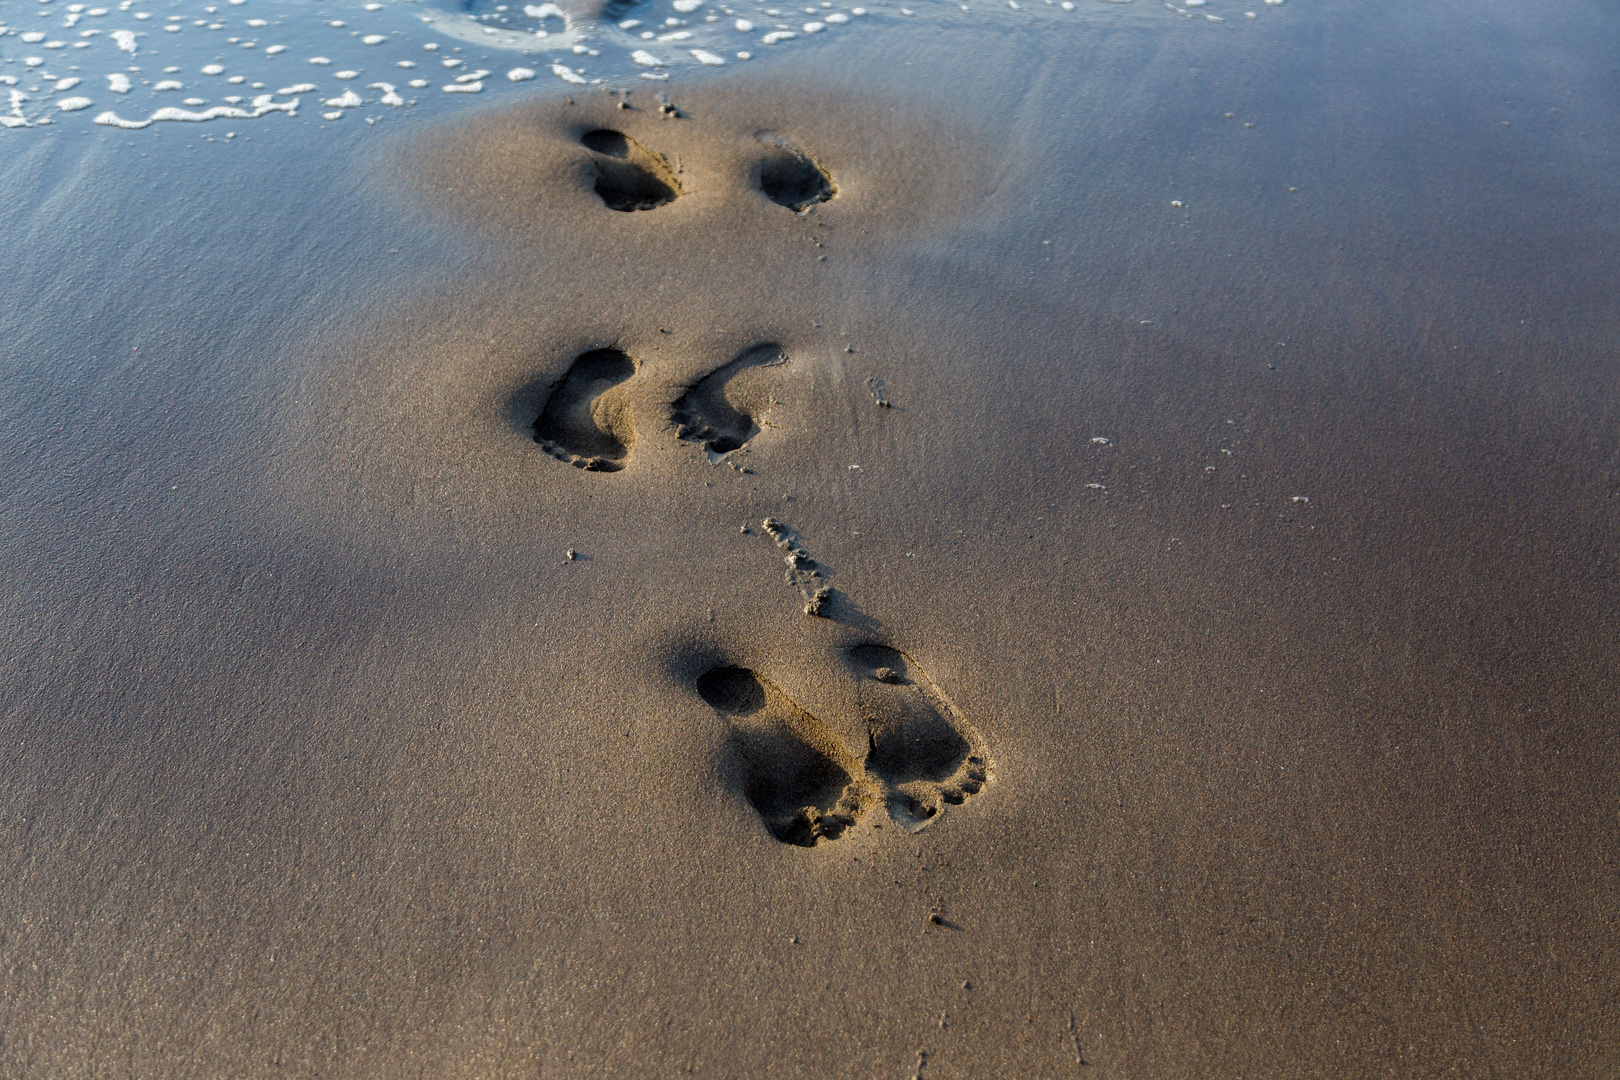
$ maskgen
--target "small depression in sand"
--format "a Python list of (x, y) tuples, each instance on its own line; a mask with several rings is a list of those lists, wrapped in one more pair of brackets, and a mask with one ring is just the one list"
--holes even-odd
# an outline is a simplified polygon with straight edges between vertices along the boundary
[(674, 201), (681, 193), (679, 184), (665, 160), (629, 136), (613, 129), (598, 129), (585, 133), (580, 142), (589, 153), (597, 171), (594, 189), (610, 209), (625, 212), (652, 210)]
[(772, 402), (770, 395), (773, 380), (768, 369), (786, 364), (786, 359), (780, 347), (773, 343), (751, 348), (735, 359), (701, 378), (672, 404), (670, 416), (678, 438), (702, 444), (712, 462), (741, 448), (760, 432), (762, 420)]
[(776, 132), (761, 132), (756, 137), (766, 150), (759, 166), (757, 181), (759, 189), (774, 203), (800, 213), (837, 195), (837, 189), (828, 173), (794, 141)]
[(611, 472), (623, 469), (636, 438), (627, 401), (618, 390), (638, 369), (635, 360), (617, 349), (599, 349), (580, 355), (552, 390), (534, 425), (534, 439), (549, 454), (586, 471)]

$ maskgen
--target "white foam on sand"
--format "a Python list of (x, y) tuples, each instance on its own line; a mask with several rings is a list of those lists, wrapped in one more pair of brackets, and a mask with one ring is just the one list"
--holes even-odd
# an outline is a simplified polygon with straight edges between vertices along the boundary
[(537, 73), (534, 69), (519, 67), (509, 70), (506, 77), (510, 82), (520, 82), (534, 79)]
[(694, 49), (689, 52), (700, 64), (708, 66), (722, 66), (726, 63), (723, 58), (711, 52), (700, 49)]
[(442, 87), (442, 90), (447, 93), (479, 93), (483, 90), (483, 85), (481, 81), (471, 81), (473, 82), (447, 84)]
[(115, 30), (111, 34), (120, 51), (135, 55), (137, 51), (136, 33), (128, 30)]
[(305, 83), (302, 83), (279, 89), (276, 93), (283, 96), (290, 96), (315, 92), (317, 88), (316, 84)]
[(384, 90), (383, 95), (380, 100), (382, 104), (394, 107), (401, 107), (405, 105), (404, 99), (397, 93), (394, 85), (386, 82), (369, 83), (368, 88)]
[(60, 111), (67, 112), (79, 111), (91, 107), (94, 101), (87, 97), (68, 97), (57, 102), (57, 106)]
[(347, 89), (341, 96), (324, 101), (324, 105), (330, 108), (340, 109), (361, 107), (364, 103), (363, 99), (351, 89)]
[(583, 85), (587, 82), (585, 78), (562, 64), (556, 63), (551, 65), (550, 69), (554, 75), (566, 82)]
[(635, 50), (632, 54), (631, 58), (634, 63), (641, 66), (652, 67), (658, 67), (665, 66), (665, 62), (652, 54), (644, 50)]
[(254, 119), (276, 111), (295, 116), (298, 103), (297, 99), (285, 102), (274, 102), (272, 95), (266, 94), (253, 98), (250, 110), (232, 106), (218, 106), (199, 112), (170, 107), (159, 109), (143, 120), (125, 120), (110, 110), (97, 115), (93, 122), (99, 125), (131, 130), (141, 129), (159, 122), (201, 122), (217, 119)]
[(129, 92), (132, 86), (131, 80), (125, 74), (116, 72), (106, 75), (109, 92), (120, 94), (125, 94)]

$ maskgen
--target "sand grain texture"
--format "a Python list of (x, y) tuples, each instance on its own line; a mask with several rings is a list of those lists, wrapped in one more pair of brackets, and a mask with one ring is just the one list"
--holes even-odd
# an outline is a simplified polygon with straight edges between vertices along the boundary
[[(528, 102), (293, 157), (268, 134), (211, 173), (84, 138), (6, 163), (3, 470), (5, 688), (0, 720), (0, 1075), (15, 1076), (786, 1077), (1613, 1076), (1616, 1060), (1617, 446), (1614, 72), (1620, 20), (1607, 6), (1291, 4), (1255, 31), (1135, 20), (1085, 35), (879, 31), (767, 69), (669, 84), (680, 118), (542, 87)], [(644, 210), (609, 207), (586, 134), (607, 129), (657, 157), (677, 197)], [(759, 186), (790, 146), (814, 162), (836, 194), (796, 210)]]

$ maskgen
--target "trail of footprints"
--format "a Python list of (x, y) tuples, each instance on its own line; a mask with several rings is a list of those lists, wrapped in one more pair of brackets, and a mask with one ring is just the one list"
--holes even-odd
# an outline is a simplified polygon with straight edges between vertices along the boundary
[[(641, 366), (632, 356), (615, 349), (596, 349), (580, 355), (552, 389), (533, 426), (534, 438), (548, 454), (586, 471), (613, 472), (622, 469), (629, 460), (636, 436), (626, 398), (620, 389)], [(713, 460), (741, 448), (760, 431), (759, 419), (769, 401), (767, 385), (751, 374), (786, 361), (775, 343), (761, 343), (697, 381), (671, 406), (670, 419), (678, 438), (700, 444)], [(671, 203), (683, 194), (680, 182), (666, 160), (625, 133), (601, 127), (587, 132), (579, 139), (595, 170), (594, 190), (608, 208), (620, 212), (650, 211)], [(796, 143), (777, 132), (757, 133), (762, 153), (752, 175), (754, 186), (773, 202), (799, 214), (838, 194), (831, 177)]]
[[(805, 848), (837, 838), (881, 802), (895, 823), (917, 832), (982, 790), (991, 778), (991, 761), (980, 734), (908, 656), (876, 642), (846, 650), (844, 667), (857, 681), (855, 703), (867, 745), (854, 753), (827, 725), (798, 706), (770, 680), (747, 668), (727, 664), (708, 670), (694, 683), (698, 695), (727, 720), (744, 796), (776, 840)], [(606, 473), (623, 469), (637, 440), (625, 390), (642, 365), (626, 352), (609, 348), (583, 352), (552, 387), (533, 425), (534, 438), (547, 453), (579, 469)], [(713, 461), (746, 445), (758, 432), (769, 397), (768, 369), (787, 362), (779, 345), (762, 342), (700, 378), (669, 405), (669, 420), (676, 438), (700, 445)], [(665, 159), (624, 133), (604, 128), (585, 132), (580, 141), (595, 168), (594, 190), (609, 209), (626, 213), (653, 211), (682, 196), (681, 183)], [(833, 179), (801, 146), (778, 132), (757, 133), (762, 153), (750, 179), (774, 203), (800, 214), (838, 195)]]

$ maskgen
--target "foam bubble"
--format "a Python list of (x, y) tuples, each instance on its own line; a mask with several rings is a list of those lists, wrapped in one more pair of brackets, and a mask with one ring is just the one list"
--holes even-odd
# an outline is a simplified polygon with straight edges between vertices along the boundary
[(135, 56), (137, 50), (136, 33), (128, 30), (114, 30), (111, 35), (120, 50)]
[(333, 77), (340, 80), (351, 80), (356, 78), (360, 75), (360, 71), (350, 70), (345, 70), (334, 73)]
[(702, 4), (704, 0), (674, 0), (673, 6), (676, 11), (684, 14), (693, 12), (699, 8)]
[(641, 66), (652, 67), (657, 67), (664, 66), (665, 62), (652, 54), (644, 50), (635, 50), (632, 54), (631, 58), (634, 63)]
[(700, 64), (708, 66), (722, 66), (726, 63), (723, 58), (711, 52), (700, 49), (694, 49), (689, 52)]
[(56, 105), (60, 111), (69, 112), (82, 110), (90, 107), (93, 103), (90, 98), (76, 96), (59, 100)]
[(560, 63), (553, 63), (550, 68), (551, 72), (563, 81), (575, 84), (584, 84), (588, 81), (583, 77)]
[(529, 68), (520, 67), (509, 70), (506, 77), (510, 82), (518, 82), (530, 80), (536, 78), (538, 72)]
[(346, 89), (343, 95), (323, 102), (327, 107), (340, 109), (361, 107), (364, 103), (363, 99), (351, 89)]
[(288, 47), (284, 45), (274, 45), (265, 49), (265, 55), (274, 56), (286, 51)]
[(202, 122), (219, 118), (242, 119), (254, 119), (272, 112), (280, 111), (294, 116), (298, 103), (297, 99), (280, 103), (273, 101), (272, 95), (266, 94), (253, 98), (251, 110), (233, 106), (217, 106), (202, 112), (194, 112), (172, 107), (158, 109), (144, 120), (124, 120), (110, 110), (96, 116), (93, 122), (99, 125), (131, 130), (141, 129), (159, 122)]
[(442, 87), (442, 90), (447, 93), (479, 93), (483, 90), (483, 85), (481, 81), (471, 81), (473, 82), (447, 84)]
[(109, 91), (118, 94), (125, 94), (129, 92), (132, 86), (130, 79), (125, 74), (114, 72), (106, 76)]
[(762, 38), (762, 43), (769, 46), (783, 41), (792, 39), (798, 36), (795, 32), (789, 31), (775, 31), (765, 34)]
[(751, 33), (754, 29), (754, 25), (751, 21), (744, 19), (737, 19), (734, 24), (735, 28), (740, 32), (747, 33)]
[(385, 35), (377, 34), (365, 35), (361, 40), (366, 46), (375, 46), (384, 43), (387, 39)]
[(308, 62), (313, 65), (320, 65), (322, 66), (331, 64), (331, 60), (323, 56), (317, 56), (315, 57), (311, 57)]
[(161, 80), (152, 87), (153, 92), (162, 91), (179, 91), (184, 89), (183, 83), (177, 80)]
[(841, 12), (833, 12), (825, 16), (824, 22), (831, 24), (842, 24), (849, 22), (849, 16)]
[(317, 88), (316, 84), (304, 83), (300, 83), (278, 90), (277, 93), (283, 96), (289, 96), (315, 92)]
[(380, 98), (381, 103), (393, 107), (402, 107), (405, 103), (404, 99), (397, 93), (394, 85), (384, 82), (369, 84), (368, 88), (384, 90), (384, 95)]
[(811, 34), (819, 33), (825, 29), (825, 23), (818, 21), (804, 23), (802, 28), (804, 33)]
[(77, 77), (66, 77), (56, 81), (54, 88), (57, 92), (68, 90), (78, 85), (82, 80)]
[(202, 74), (210, 76), (217, 76), (224, 73), (224, 67), (218, 64), (209, 64), (200, 69)]

